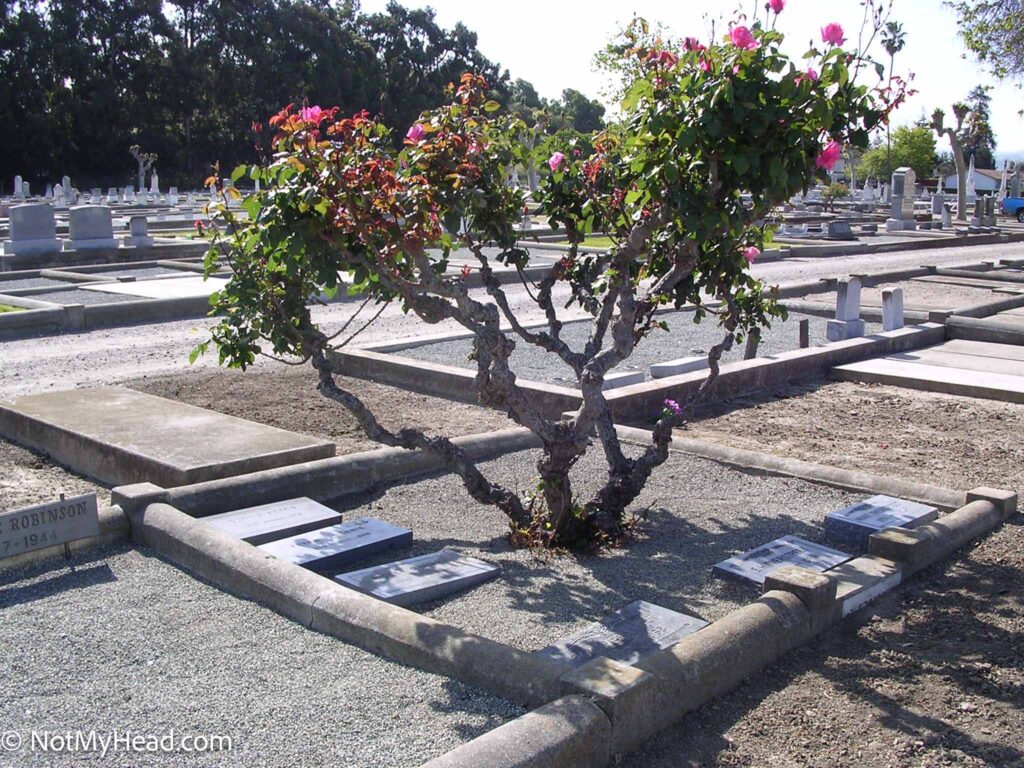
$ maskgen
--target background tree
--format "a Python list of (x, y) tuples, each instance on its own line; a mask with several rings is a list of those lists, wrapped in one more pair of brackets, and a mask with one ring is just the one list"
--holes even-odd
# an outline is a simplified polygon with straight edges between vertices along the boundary
[(968, 95), (965, 102), (970, 110), (964, 127), (965, 133), (962, 144), (965, 157), (975, 159), (975, 167), (981, 169), (995, 169), (995, 155), (996, 141), (990, 122), (990, 108), (991, 98), (988, 93), (989, 87), (979, 85), (972, 89)]
[[(881, 37), (882, 46), (889, 56), (889, 88), (892, 84), (895, 72), (894, 67), (895, 55), (904, 49), (906, 36), (901, 23), (891, 20), (886, 22), (882, 30)], [(887, 121), (886, 126), (886, 148), (889, 168), (893, 168), (891, 153), (891, 140), (890, 127)]]
[(1020, 79), (1024, 76), (1024, 0), (960, 0), (949, 4), (957, 11), (960, 33), (968, 49), (999, 78)]
[(945, 125), (945, 112), (939, 108), (935, 110), (932, 117), (932, 128), (940, 136), (945, 136), (949, 141), (952, 151), (958, 180), (957, 189), (957, 220), (966, 222), (967, 212), (967, 167), (963, 150), (963, 143), (965, 136), (964, 126), (970, 110), (966, 104), (956, 103), (952, 108), (956, 122), (955, 126)]
[(864, 153), (857, 164), (857, 173), (862, 177), (870, 176), (883, 181), (888, 180), (895, 169), (899, 167), (912, 167), (917, 176), (922, 178), (932, 176), (936, 163), (936, 139), (931, 128), (900, 126), (895, 131), (891, 151), (879, 143)]

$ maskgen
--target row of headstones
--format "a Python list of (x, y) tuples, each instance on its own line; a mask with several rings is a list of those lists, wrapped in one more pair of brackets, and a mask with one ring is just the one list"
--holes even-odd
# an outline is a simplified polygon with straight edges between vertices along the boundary
[[(412, 531), (371, 518), (361, 518), (345, 523), (338, 513), (305, 497), (206, 517), (203, 521), (231, 536), (253, 544), (266, 553), (317, 572), (333, 572), (367, 558), (412, 543)], [(537, 651), (537, 655), (576, 667), (600, 655), (630, 665), (649, 653), (667, 647), (707, 625), (705, 620), (642, 601), (635, 601), (568, 637)], [(429, 554), (335, 575), (337, 583), (392, 604), (407, 606), (438, 600), (498, 577), (500, 567), (445, 549)], [(793, 536), (786, 536), (713, 565), (714, 575), (763, 585), (766, 576), (778, 568), (793, 564), (823, 573), (851, 559), (852, 555)], [(933, 520), (939, 514), (935, 508), (886, 496), (877, 496), (826, 515), (825, 535), (850, 544), (865, 547), (870, 534), (896, 526), (911, 527)]]
[[(4, 253), (9, 254), (42, 254), (62, 251), (62, 241), (56, 238), (56, 223), (53, 207), (47, 203), (28, 203), (10, 208), (9, 213), (10, 228), (8, 241), (4, 242)], [(63, 242), (67, 250), (84, 250), (98, 248), (115, 248), (119, 245), (113, 234), (112, 208), (88, 205), (72, 208), (69, 213), (69, 239)], [(123, 245), (137, 247), (153, 245), (153, 239), (148, 234), (148, 224), (146, 216), (132, 216), (129, 221), (129, 234), (123, 241)]]
[[(835, 318), (827, 321), (826, 330), (827, 341), (840, 341), (864, 336), (865, 322), (860, 318), (861, 306), (861, 282), (857, 277), (837, 281), (837, 294)], [(882, 297), (883, 331), (891, 331), (900, 329), (905, 325), (903, 289), (883, 289)]]

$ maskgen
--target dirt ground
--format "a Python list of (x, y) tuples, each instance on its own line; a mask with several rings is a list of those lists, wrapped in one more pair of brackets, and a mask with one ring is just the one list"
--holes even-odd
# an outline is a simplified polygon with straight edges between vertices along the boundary
[[(901, 288), (904, 292), (904, 304), (906, 309), (920, 309), (951, 310), (994, 301), (1005, 298), (1005, 294), (996, 294), (989, 288), (907, 280), (882, 284), (876, 286), (863, 288), (861, 292), (861, 301), (863, 306), (882, 307), (882, 290)], [(835, 304), (836, 292), (809, 295), (803, 298), (808, 300)]]
[[(367, 439), (355, 420), (343, 407), (330, 402), (317, 392), (315, 378), (308, 368), (276, 368), (268, 370), (190, 370), (180, 374), (144, 377), (120, 382), (122, 386), (272, 426), (334, 441), (339, 455), (378, 448), (380, 444)], [(339, 385), (355, 393), (370, 407), (384, 426), (394, 430), (408, 426), (451, 437), (491, 431), (515, 426), (506, 416), (493, 410), (418, 394), (376, 383), (339, 377)]]
[(1024, 406), (979, 399), (917, 391), (884, 385), (819, 380), (804, 384), (795, 384), (757, 395), (735, 399), (696, 414), (687, 427), (678, 431), (680, 436), (880, 475), (965, 490), (982, 485), (1024, 490)]
[(793, 651), (772, 667), (660, 735), (622, 762), (629, 768), (680, 768), (684, 766), (753, 766), (769, 768), (922, 768), (953, 766), (1019, 768), (1024, 765), (1024, 549), (1020, 545), (1021, 521), (1020, 517), (978, 544), (965, 549), (956, 560), (933, 566), (807, 645)]
[(110, 495), (104, 487), (62, 468), (41, 455), (6, 441), (0, 439), (0, 513), (59, 499), (60, 492), (70, 496), (96, 492), (100, 506), (108, 505)]

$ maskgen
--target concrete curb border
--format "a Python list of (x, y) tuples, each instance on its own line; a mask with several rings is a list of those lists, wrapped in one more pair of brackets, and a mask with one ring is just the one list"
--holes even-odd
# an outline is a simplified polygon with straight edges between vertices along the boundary
[[(780, 569), (767, 578), (762, 596), (664, 650), (655, 653), (628, 667), (601, 657), (562, 678), (564, 693), (588, 697), (606, 716), (607, 724), (593, 713), (581, 713), (580, 723), (571, 731), (554, 727), (548, 715), (574, 705), (568, 698), (528, 714), (424, 764), (423, 768), (556, 768), (607, 765), (714, 698), (723, 695), (786, 654), (902, 582), (903, 578), (954, 553), (958, 548), (998, 527), (1017, 510), (1017, 493), (981, 487), (968, 493), (968, 504), (920, 529), (894, 529), (872, 536), (868, 553), (824, 574), (793, 567)], [(609, 744), (608, 750), (586, 755), (585, 764), (565, 757), (583, 737), (600, 746)]]

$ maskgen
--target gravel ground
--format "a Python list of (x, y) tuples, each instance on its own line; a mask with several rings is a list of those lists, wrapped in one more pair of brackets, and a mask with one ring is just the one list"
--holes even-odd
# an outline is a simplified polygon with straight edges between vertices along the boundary
[(285, 619), (257, 604), (231, 597), (142, 550), (120, 547), (75, 557), (70, 565), (38, 566), (4, 574), (0, 592), (3, 689), (0, 693), (0, 732), (19, 732), (27, 746), (31, 730), (63, 734), (73, 730), (162, 735), (172, 730), (180, 736), (218, 735), (232, 738), (232, 750), (201, 754), (133, 754), (126, 751), (59, 755), (36, 751), (0, 752), (0, 767), (27, 768), (38, 766), (198, 766), (276, 768), (283, 766), (344, 766), (349, 767), (416, 766), (521, 714), (515, 705), (464, 684), (387, 661)]
[(100, 304), (130, 301), (139, 301), (141, 297), (105, 292), (81, 290), (75, 290), (57, 291), (50, 293), (37, 294), (30, 297), (34, 300), (62, 305), (85, 304)]
[(936, 393), (915, 391), (893, 386), (816, 380), (710, 406), (705, 412), (695, 414), (681, 436), (878, 474), (966, 490), (981, 485), (1024, 490), (1024, 407), (1015, 404)]
[[(393, 487), (371, 496), (354, 499), (342, 511), (374, 517), (414, 530), (413, 548), (359, 566), (430, 553), (447, 546), (502, 566), (501, 578), (440, 604), (420, 607), (433, 617), (525, 650), (539, 649), (639, 598), (711, 621), (756, 597), (756, 586), (723, 581), (710, 574), (713, 563), (787, 533), (823, 542), (820, 525), (826, 512), (854, 503), (860, 496), (792, 479), (750, 476), (701, 459), (675, 454), (656, 473), (634, 507), (637, 512), (649, 508), (650, 519), (642, 524), (638, 537), (624, 548), (596, 556), (552, 557), (511, 549), (506, 539), (507, 523), (501, 512), (475, 504), (454, 476), (436, 477)], [(521, 491), (534, 486), (536, 453), (525, 451), (482, 464), (484, 474)], [(595, 447), (576, 465), (577, 488), (596, 490), (594, 479), (603, 476), (603, 458)]]
[(113, 278), (125, 276), (134, 276), (141, 279), (149, 277), (168, 276), (185, 276), (195, 274), (191, 272), (173, 268), (163, 267), (127, 268), (106, 270), (91, 273), (89, 274)]
[(56, 288), (69, 285), (64, 281), (57, 280), (50, 278), (25, 278), (13, 280), (0, 280), (0, 293), (6, 290), (24, 289), (46, 287), (52, 287)]
[[(863, 306), (882, 307), (882, 291), (898, 288), (904, 290), (904, 303), (905, 309), (953, 310), (1005, 298), (1006, 294), (997, 294), (988, 288), (907, 280), (907, 281), (887, 283), (868, 288), (862, 288), (861, 299)], [(836, 299), (835, 291), (805, 296), (806, 300), (829, 303), (834, 306)]]
[(1021, 516), (980, 542), (961, 551), (957, 558), (930, 568), (734, 690), (660, 734), (622, 762), (623, 768), (733, 768), (744, 766), (783, 768), (936, 768), (940, 766), (1019, 768), (1024, 765), (1024, 626), (1024, 549), (1020, 545), (1022, 530)]
[(58, 499), (61, 492), (69, 496), (80, 495), (93, 492), (97, 493), (100, 506), (109, 504), (110, 494), (105, 487), (52, 463), (49, 459), (37, 453), (0, 439), (0, 513)]
[[(649, 369), (652, 364), (689, 356), (706, 356), (711, 347), (722, 340), (723, 334), (716, 323), (706, 320), (699, 325), (693, 323), (691, 311), (663, 314), (662, 319), (669, 324), (669, 332), (655, 330), (639, 344), (631, 357), (615, 368), (614, 372), (642, 371), (650, 381)], [(576, 386), (577, 380), (571, 369), (554, 355), (519, 339), (510, 361), (511, 368), (522, 379), (572, 386)], [(808, 318), (810, 325), (810, 341), (812, 346), (825, 345), (826, 318), (792, 313), (787, 321), (776, 320), (769, 329), (763, 331), (758, 351), (761, 357), (799, 348), (798, 320)], [(470, 368), (474, 365), (468, 358), (471, 348), (469, 339), (436, 343), (400, 351), (399, 355), (419, 360)], [(561, 336), (573, 350), (581, 350), (589, 337), (591, 326), (589, 321), (565, 324)], [(743, 358), (744, 344), (736, 344), (731, 351), (723, 356), (723, 361), (732, 362)], [(870, 333), (881, 330), (881, 325), (868, 323), (865, 332)]]
[[(315, 374), (309, 366), (299, 368), (282, 366), (264, 370), (254, 369), (243, 373), (234, 369), (207, 370), (195, 369), (173, 375), (130, 379), (119, 383), (133, 389), (276, 427), (334, 441), (340, 454), (376, 449), (381, 445), (367, 438), (353, 417), (344, 408), (329, 401), (317, 392)], [(418, 394), (372, 382), (338, 377), (339, 385), (355, 393), (370, 407), (384, 426), (394, 430), (408, 426), (424, 429), (430, 434), (456, 436), (491, 431), (515, 426), (505, 415), (489, 409)]]

